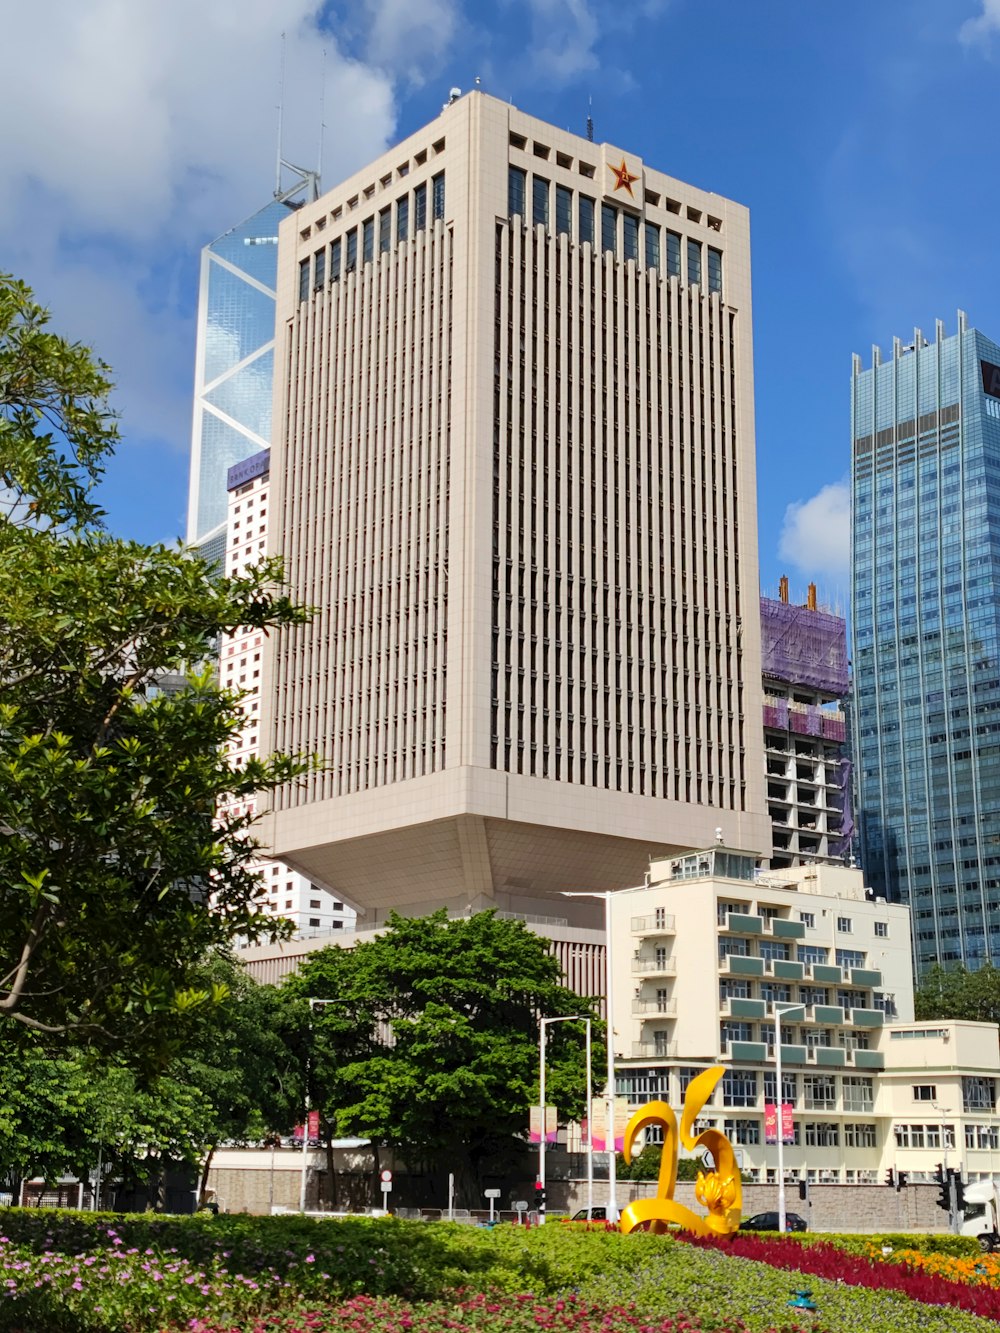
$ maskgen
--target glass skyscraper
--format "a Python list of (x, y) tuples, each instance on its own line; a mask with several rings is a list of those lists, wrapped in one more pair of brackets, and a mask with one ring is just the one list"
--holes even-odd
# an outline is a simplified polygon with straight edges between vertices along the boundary
[(918, 975), (932, 964), (977, 966), (1000, 962), (1000, 346), (969, 326), (960, 311), (958, 333), (947, 337), (939, 320), (934, 344), (917, 332), (907, 347), (896, 339), (890, 360), (883, 362), (876, 347), (868, 370), (855, 356), (852, 379), (852, 602), (854, 682), (853, 718), (862, 852), (866, 877), (879, 895), (909, 903), (912, 912), (914, 961)]
[(294, 205), (278, 198), (204, 248), (202, 255), (198, 316), (195, 393), (187, 538), (208, 556), (224, 556), (227, 507), (227, 472), (230, 467), (270, 445), (275, 318), (278, 225)]

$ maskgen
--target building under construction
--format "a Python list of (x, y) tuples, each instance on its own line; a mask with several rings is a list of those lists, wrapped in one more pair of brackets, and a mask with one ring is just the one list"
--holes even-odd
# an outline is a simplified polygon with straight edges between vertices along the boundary
[(846, 749), (846, 725), (842, 703), (848, 688), (846, 619), (817, 607), (815, 584), (810, 584), (806, 605), (789, 604), (787, 576), (780, 580), (779, 600), (760, 598), (767, 805), (772, 823), (772, 866), (781, 868), (806, 862), (842, 860), (847, 853), (853, 829), (850, 796), (850, 762)]

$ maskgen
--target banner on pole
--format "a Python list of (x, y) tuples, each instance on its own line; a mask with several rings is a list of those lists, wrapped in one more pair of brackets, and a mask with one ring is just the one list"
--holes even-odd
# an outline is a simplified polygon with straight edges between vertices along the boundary
[[(608, 1116), (606, 1099), (595, 1099), (591, 1105), (590, 1122), (592, 1126), (592, 1152), (607, 1152), (607, 1124)], [(624, 1145), (625, 1131), (630, 1117), (627, 1098), (623, 1097), (614, 1097), (614, 1121), (615, 1151), (620, 1152)]]
[[(540, 1106), (531, 1106), (529, 1110), (529, 1144), (538, 1145), (541, 1139), (542, 1112)], [(547, 1144), (553, 1144), (557, 1142), (558, 1129), (557, 1108), (548, 1105), (545, 1109), (545, 1135)]]
[[(778, 1106), (774, 1103), (766, 1103), (764, 1116), (765, 1138), (765, 1144), (776, 1144), (778, 1140)], [(794, 1109), (792, 1103), (782, 1103), (780, 1110), (782, 1145), (794, 1144)]]

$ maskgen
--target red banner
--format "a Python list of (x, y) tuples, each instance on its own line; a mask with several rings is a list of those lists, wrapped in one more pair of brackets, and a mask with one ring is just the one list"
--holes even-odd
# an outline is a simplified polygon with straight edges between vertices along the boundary
[[(778, 1117), (776, 1104), (766, 1102), (764, 1116), (765, 1144), (776, 1144), (778, 1131)], [(781, 1107), (781, 1122), (782, 1144), (794, 1144), (794, 1109), (792, 1103), (783, 1103)]]

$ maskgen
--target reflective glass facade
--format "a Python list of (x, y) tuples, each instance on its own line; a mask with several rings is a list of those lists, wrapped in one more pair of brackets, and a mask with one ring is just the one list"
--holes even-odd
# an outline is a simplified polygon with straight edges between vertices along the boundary
[(290, 209), (287, 203), (274, 201), (206, 247), (203, 251), (199, 300), (195, 394), (187, 539), (198, 544), (225, 524), (227, 509), (226, 475), (230, 466), (268, 446), (270, 441), (278, 226)]
[(919, 974), (935, 962), (971, 966), (1000, 962), (1000, 374), (990, 384), (985, 367), (1000, 367), (1000, 346), (967, 326), (960, 314), (958, 334), (946, 337), (939, 321), (934, 344), (917, 335), (908, 349), (896, 342), (891, 360), (863, 369), (855, 358), (852, 389), (854, 737), (862, 850), (866, 877), (878, 894), (909, 903), (912, 912), (914, 961)]

